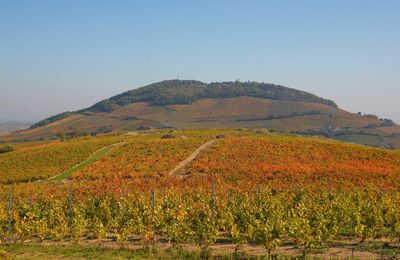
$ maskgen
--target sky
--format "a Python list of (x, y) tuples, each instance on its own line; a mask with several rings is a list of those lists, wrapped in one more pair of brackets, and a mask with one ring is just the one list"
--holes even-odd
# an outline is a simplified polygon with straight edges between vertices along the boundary
[(36, 0), (0, 0), (0, 121), (36, 121), (61, 112), (77, 110), (91, 105), (98, 101), (131, 89), (162, 80), (179, 78), (200, 80), (204, 82), (246, 80), (273, 83), (310, 92), (335, 101), (342, 108), (352, 112), (372, 113), (384, 118), (390, 118), (400, 123), (400, 1), (396, 0), (292, 0), (270, 1), (242, 0), (175, 0), (112, 1), (94, 0)]

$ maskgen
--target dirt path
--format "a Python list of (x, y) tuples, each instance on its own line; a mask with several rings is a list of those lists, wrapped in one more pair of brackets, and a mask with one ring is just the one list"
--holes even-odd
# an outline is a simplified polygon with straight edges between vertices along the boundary
[(87, 159), (80, 163), (55, 176), (49, 178), (45, 181), (63, 181), (70, 177), (72, 173), (73, 173), (78, 170), (82, 169), (88, 165), (94, 162), (112, 150), (112, 148), (125, 144), (127, 142), (119, 142), (121, 143), (116, 143), (102, 148), (96, 151), (90, 155)]
[(191, 154), (184, 160), (179, 163), (179, 165), (169, 172), (168, 175), (176, 175), (183, 172), (184, 169), (192, 162), (196, 159), (201, 152), (216, 144), (219, 140), (220, 139), (214, 139), (210, 141), (206, 143), (205, 143), (199, 147)]
[[(99, 250), (99, 254), (105, 254), (111, 259), (126, 259), (122, 255), (118, 256), (118, 250), (121, 250), (121, 245), (113, 238), (109, 237), (101, 239), (91, 239), (81, 238), (78, 245), (72, 241), (52, 241), (46, 240), (38, 244), (35, 240), (22, 243), (13, 243), (2, 248), (4, 253), (11, 259), (64, 259), (72, 256), (75, 259), (96, 259), (100, 257), (92, 252)], [(375, 248), (375, 251), (369, 253), (368, 249), (363, 250), (357, 249), (350, 245), (346, 245), (347, 240), (344, 244), (320, 249), (307, 253), (307, 259), (388, 259), (389, 251), (380, 253), (376, 247), (376, 243), (371, 243), (367, 244), (370, 249)], [(211, 249), (212, 259), (225, 259), (227, 255), (233, 254), (237, 245), (220, 241), (210, 245), (208, 249)], [(257, 245), (243, 244), (238, 252), (244, 252), (248, 258), (255, 259), (267, 259), (267, 250), (261, 246)], [(282, 256), (277, 259), (301, 259), (302, 254), (301, 249), (291, 245), (289, 246), (281, 246), (271, 252)], [(140, 241), (140, 237), (132, 237), (124, 243), (124, 250), (129, 250), (141, 252), (143, 245)], [(171, 244), (164, 241), (157, 241), (157, 250), (161, 255), (171, 248)], [(187, 252), (199, 252), (202, 248), (197, 245), (188, 243), (181, 244), (183, 250)], [(110, 254), (115, 255), (115, 258), (111, 258)], [(92, 254), (85, 253), (90, 251)], [(115, 251), (107, 251), (109, 250), (117, 250)], [(246, 259), (244, 257), (238, 259)], [(94, 247), (97, 250), (93, 251)], [(84, 254), (78, 252), (85, 252)], [(143, 256), (139, 254), (138, 257)]]

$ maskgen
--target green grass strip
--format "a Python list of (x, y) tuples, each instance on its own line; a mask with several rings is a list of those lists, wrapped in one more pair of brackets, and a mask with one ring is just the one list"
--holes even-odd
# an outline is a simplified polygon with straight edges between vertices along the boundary
[(123, 144), (125, 143), (118, 143), (103, 148), (92, 154), (91, 156), (81, 163), (71, 168), (56, 176), (49, 178), (48, 181), (57, 182), (62, 181), (71, 177), (72, 174), (77, 171), (81, 170), (87, 166), (93, 163), (100, 158), (108, 153), (115, 147)]
[[(140, 249), (142, 248), (132, 249), (110, 248), (93, 245), (44, 245), (28, 243), (15, 243), (17, 244), (5, 245), (0, 245), (0, 259), (12, 259), (16, 258), (21, 259), (98, 259), (159, 259), (201, 259), (198, 251), (194, 251), (178, 250), (174, 251), (168, 250), (161, 250), (149, 251), (149, 249)], [(231, 255), (230, 257), (220, 257), (220, 259), (233, 259)]]
[(112, 249), (93, 246), (67, 245), (53, 245), (45, 246), (30, 244), (14, 244), (12, 245), (0, 245), (0, 259), (12, 259), (16, 258), (23, 259), (61, 259), (59, 258), (73, 259), (141, 259), (145, 258), (145, 255), (136, 252), (132, 250), (122, 249)]

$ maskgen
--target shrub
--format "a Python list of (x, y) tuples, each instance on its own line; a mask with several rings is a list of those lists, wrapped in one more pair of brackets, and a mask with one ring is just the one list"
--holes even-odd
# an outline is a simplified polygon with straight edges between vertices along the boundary
[(14, 147), (13, 147), (10, 145), (5, 145), (7, 146), (0, 147), (0, 154), (10, 152), (15, 150)]
[(163, 139), (171, 139), (175, 138), (175, 136), (170, 134), (165, 134), (167, 135), (164, 135), (160, 138)]

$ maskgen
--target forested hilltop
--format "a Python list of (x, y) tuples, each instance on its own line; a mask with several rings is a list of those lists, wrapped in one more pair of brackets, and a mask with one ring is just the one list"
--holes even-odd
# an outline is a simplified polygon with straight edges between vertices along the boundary
[(216, 82), (208, 84), (199, 81), (189, 80), (166, 80), (136, 89), (128, 91), (97, 103), (86, 110), (96, 112), (109, 112), (118, 107), (137, 102), (150, 102), (155, 105), (189, 104), (201, 99), (210, 98), (230, 98), (246, 96), (278, 100), (305, 101), (325, 104), (338, 107), (333, 101), (321, 98), (315, 95), (302, 91), (272, 84), (255, 82)]
[(232, 98), (245, 96), (276, 100), (301, 101), (324, 104), (337, 108), (336, 103), (330, 100), (324, 99), (313, 94), (307, 92), (272, 84), (255, 82), (216, 82), (207, 84), (199, 81), (191, 80), (166, 80), (122, 93), (105, 100), (99, 102), (88, 108), (74, 112), (65, 112), (43, 120), (32, 126), (34, 128), (42, 126), (69, 116), (75, 113), (94, 112), (110, 112), (120, 107), (139, 102), (149, 102), (153, 105), (163, 105), (190, 104), (201, 99), (212, 98)]

